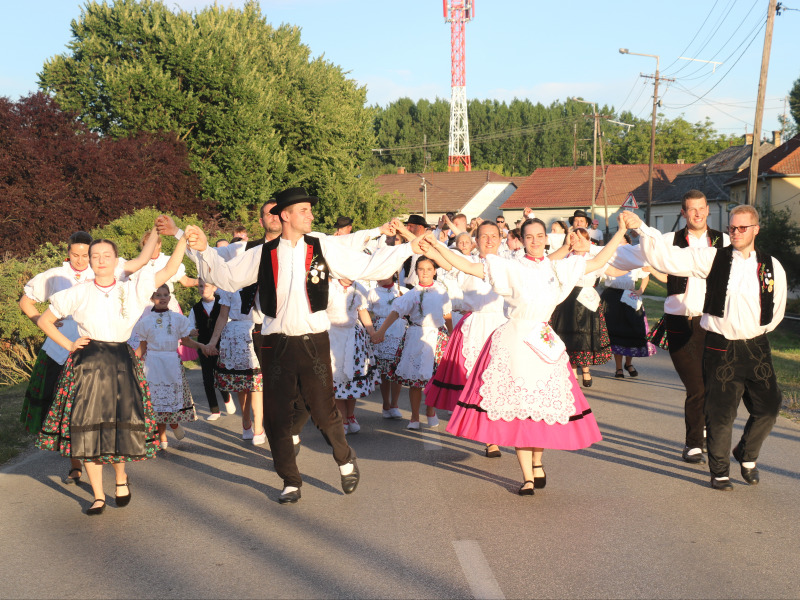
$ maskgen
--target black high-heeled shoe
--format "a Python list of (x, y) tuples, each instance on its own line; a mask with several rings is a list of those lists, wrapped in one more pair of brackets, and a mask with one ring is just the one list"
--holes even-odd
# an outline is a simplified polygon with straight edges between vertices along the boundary
[[(493, 444), (487, 444), (485, 448), (485, 456), (488, 458), (499, 458), (503, 456), (497, 445)], [(495, 449), (490, 450), (493, 446)]]
[[(88, 510), (87, 508), (86, 514), (90, 516), (102, 514), (105, 508), (106, 504), (105, 499), (95, 499), (92, 506)], [(96, 507), (93, 505), (99, 502), (103, 503)]]
[[(523, 496), (530, 496), (534, 495), (535, 481), (525, 480), (523, 484), (518, 491), (518, 495)], [(529, 488), (524, 487), (529, 483), (533, 484), (533, 486)]]
[(126, 483), (120, 484), (116, 484), (116, 487), (128, 487), (128, 494), (123, 496), (116, 495), (115, 498), (116, 505), (119, 507), (123, 507), (127, 506), (130, 502), (131, 498), (131, 494), (129, 486), (129, 481), (126, 481)]
[(541, 477), (536, 477), (534, 474), (534, 489), (541, 489), (545, 488), (547, 482), (546, 473), (543, 468), (543, 465), (533, 465), (533, 469), (542, 469), (544, 475)]
[[(81, 481), (82, 471), (80, 468), (71, 468), (69, 471), (67, 476), (64, 481), (67, 484), (77, 484)], [(73, 476), (73, 473), (77, 473), (77, 476)]]

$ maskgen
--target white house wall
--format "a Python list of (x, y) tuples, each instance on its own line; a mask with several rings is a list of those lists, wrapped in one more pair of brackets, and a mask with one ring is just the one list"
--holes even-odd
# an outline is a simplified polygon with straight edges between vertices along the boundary
[(504, 213), (500, 208), (516, 189), (516, 186), (508, 182), (491, 182), (485, 184), (477, 194), (470, 199), (461, 211), (469, 219), (480, 217), (486, 220), (490, 220), (494, 221), (497, 216)]

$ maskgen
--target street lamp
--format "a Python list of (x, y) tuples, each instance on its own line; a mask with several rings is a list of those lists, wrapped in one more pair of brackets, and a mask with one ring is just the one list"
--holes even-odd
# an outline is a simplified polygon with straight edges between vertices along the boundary
[(660, 59), (658, 55), (631, 52), (626, 48), (619, 48), (620, 54), (625, 54), (649, 57), (656, 59), (656, 69), (654, 79), (654, 87), (652, 117), (650, 154), (648, 182), (648, 195), (645, 219), (645, 224), (650, 225), (650, 219), (653, 189), (654, 152), (655, 148), (656, 117), (659, 77), (659, 63)]

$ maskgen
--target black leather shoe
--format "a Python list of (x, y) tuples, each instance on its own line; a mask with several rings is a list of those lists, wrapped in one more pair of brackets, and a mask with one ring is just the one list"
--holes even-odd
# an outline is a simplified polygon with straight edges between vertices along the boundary
[(713, 477), (712, 477), (711, 481), (711, 485), (712, 489), (723, 491), (733, 491), (733, 486), (729, 479), (723, 480), (719, 480)]
[(542, 469), (543, 475), (542, 477), (536, 477), (534, 474), (534, 489), (542, 489), (546, 487), (547, 480), (546, 473), (544, 470), (542, 465), (533, 465), (533, 469)]
[(297, 503), (301, 497), (300, 489), (295, 490), (281, 494), (278, 499), (279, 503), (282, 504)]
[(587, 388), (592, 386), (593, 380), (590, 375), (590, 377), (588, 379), (584, 378), (582, 379), (582, 383), (584, 387), (588, 387)]
[(702, 452), (694, 454), (687, 454), (692, 449), (687, 446), (685, 446), (682, 453), (682, 457), (684, 461), (688, 463), (695, 464), (705, 463), (706, 459)]
[[(96, 515), (102, 514), (105, 508), (106, 504), (105, 499), (95, 499), (92, 506), (87, 510), (86, 514), (91, 516)], [(99, 502), (103, 503), (96, 507), (93, 505)]]
[(341, 480), (342, 488), (345, 494), (352, 494), (356, 489), (360, 479), (360, 474), (356, 459), (352, 459), (348, 464), (353, 464), (353, 471), (348, 475), (341, 475)]
[(125, 507), (130, 503), (131, 499), (131, 494), (129, 486), (129, 481), (126, 481), (126, 483), (120, 484), (116, 484), (117, 488), (123, 487), (128, 488), (128, 494), (122, 496), (116, 495), (115, 500), (117, 507)]
[(741, 466), (741, 464), (743, 462), (740, 448), (737, 444), (733, 451), (734, 458), (740, 463), (740, 468), (742, 477), (749, 485), (757, 485), (760, 480), (758, 467), (748, 468)]
[[(518, 491), (518, 495), (523, 496), (533, 496), (535, 492), (534, 493), (535, 481), (526, 480), (523, 484)], [(524, 487), (528, 484), (534, 484), (530, 487)]]

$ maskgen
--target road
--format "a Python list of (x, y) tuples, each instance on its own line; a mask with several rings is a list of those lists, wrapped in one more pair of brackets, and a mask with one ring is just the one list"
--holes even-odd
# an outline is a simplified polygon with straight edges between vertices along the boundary
[[(548, 486), (533, 497), (518, 497), (521, 475), (511, 448), (499, 459), (484, 458), (481, 445), (436, 431), (408, 432), (403, 421), (382, 420), (377, 393), (359, 404), (357, 412), (363, 431), (349, 437), (359, 456), (362, 482), (352, 497), (341, 493), (338, 471), (320, 434), (309, 424), (304, 431), (299, 463), (305, 482), (299, 504), (282, 506), (276, 502), (281, 487), (267, 449), (242, 442), (239, 416), (189, 424), (187, 437), (153, 460), (130, 465), (132, 503), (119, 509), (111, 499), (103, 516), (85, 517), (92, 495), (88, 485), (64, 486), (67, 461), (55, 453), (31, 450), (0, 471), (2, 561), (0, 598), (766, 598), (797, 598), (798, 500), (800, 489), (797, 452), (800, 426), (780, 417), (760, 456), (761, 484), (752, 488), (743, 483), (734, 462), (732, 494), (710, 490), (707, 469), (680, 461), (683, 433), (682, 390), (665, 351), (653, 357), (636, 361), (641, 377), (615, 381), (611, 364), (595, 369), (595, 385), (585, 391), (603, 432), (603, 441), (581, 452), (545, 452)], [(198, 370), (189, 376), (199, 407), (205, 406)], [(106, 492), (113, 497), (113, 478), (106, 469)], [(746, 417), (742, 407), (735, 427), (740, 431)], [(405, 391), (400, 408), (409, 408)]]

